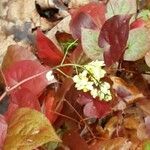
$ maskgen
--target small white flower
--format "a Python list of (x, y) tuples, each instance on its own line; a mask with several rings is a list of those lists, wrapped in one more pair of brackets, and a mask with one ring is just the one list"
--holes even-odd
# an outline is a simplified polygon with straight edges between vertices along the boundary
[(112, 96), (110, 90), (110, 84), (106, 82), (101, 81), (101, 79), (105, 76), (106, 72), (103, 67), (105, 66), (104, 61), (100, 61), (96, 60), (91, 62), (86, 65), (84, 65), (85, 69), (80, 73), (79, 74), (74, 76), (73, 79), (74, 83), (75, 81), (75, 86), (77, 89), (78, 90), (83, 90), (83, 92), (87, 92), (89, 91), (93, 98), (99, 97), (100, 99), (101, 100), (108, 101), (112, 99)]
[(51, 70), (47, 72), (46, 75), (46, 79), (49, 81), (51, 81), (55, 79), (52, 71)]
[(96, 98), (98, 95), (98, 90), (95, 88), (93, 88), (90, 93), (92, 93), (90, 94), (94, 97), (92, 98)]

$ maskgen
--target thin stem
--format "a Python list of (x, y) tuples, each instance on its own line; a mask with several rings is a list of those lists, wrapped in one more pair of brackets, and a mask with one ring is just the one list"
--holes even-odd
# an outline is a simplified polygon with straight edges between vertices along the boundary
[(10, 88), (8, 88), (7, 92), (10, 92), (21, 85), (28, 81), (38, 77), (42, 75), (47, 72), (47, 70), (42, 72), (27, 78), (23, 80), (17, 84)]
[(62, 74), (67, 78), (71, 78), (72, 80), (72, 77), (66, 74), (62, 71), (59, 69), (55, 69), (58, 71)]
[(76, 110), (66, 99), (62, 100), (65, 102), (71, 107), (81, 120), (83, 120), (84, 123), (89, 131), (93, 137), (94, 138), (96, 138), (94, 134), (86, 122), (85, 120), (84, 122), (84, 120), (80, 114), (79, 114), (77, 110), (76, 112)]
[(70, 44), (69, 45), (66, 50), (65, 54), (60, 65), (62, 65), (64, 62), (67, 56), (69, 49), (79, 40), (76, 40)]
[(0, 96), (0, 100), (1, 102), (6, 95), (7, 95), (7, 91), (6, 91)]
[(1, 67), (0, 66), (0, 71), (5, 84), (7, 87), (7, 82), (5, 76)]
[(73, 121), (77, 123), (78, 124), (80, 124), (80, 122), (75, 119), (72, 118), (63, 114), (59, 113), (55, 111), (51, 111), (51, 112), (63, 117)]

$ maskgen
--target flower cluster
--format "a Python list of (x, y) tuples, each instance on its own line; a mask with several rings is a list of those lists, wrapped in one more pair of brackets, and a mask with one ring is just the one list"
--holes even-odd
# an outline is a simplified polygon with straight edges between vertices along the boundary
[(84, 68), (82, 72), (78, 74), (73, 77), (73, 81), (75, 82), (75, 86), (77, 89), (78, 90), (83, 90), (85, 92), (90, 92), (93, 97), (94, 98), (99, 97), (101, 101), (102, 100), (109, 101), (113, 98), (112, 97), (110, 90), (110, 84), (108, 82), (102, 81), (100, 80), (105, 76), (106, 72), (104, 69), (103, 69), (105, 65), (103, 61), (100, 61), (96, 60), (91, 62), (86, 65), (83, 66)]

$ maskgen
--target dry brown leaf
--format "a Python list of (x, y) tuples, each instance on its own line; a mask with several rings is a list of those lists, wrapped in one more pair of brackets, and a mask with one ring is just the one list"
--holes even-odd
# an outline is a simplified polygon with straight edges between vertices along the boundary
[(32, 150), (50, 141), (56, 142), (60, 142), (60, 140), (56, 134), (52, 126), (46, 117), (41, 113), (32, 109), (26, 108), (20, 108), (22, 109), (18, 109), (13, 115), (9, 123), (8, 127), (8, 131), (5, 142), (4, 143), (4, 150)]
[(137, 87), (132, 84), (130, 84), (126, 82), (122, 79), (118, 77), (112, 76), (111, 75), (111, 79), (113, 82), (113, 88), (115, 91), (120, 93), (124, 95), (123, 97), (124, 97), (123, 99), (128, 103), (132, 103), (139, 98), (141, 98), (145, 96), (139, 91)]
[(137, 116), (130, 116), (124, 119), (124, 127), (128, 129), (135, 129), (135, 131), (138, 127), (140, 123), (139, 117)]
[(108, 140), (98, 142), (92, 149), (93, 150), (130, 150), (130, 148), (132, 144), (132, 143), (125, 138), (119, 137), (117, 138), (116, 138)]

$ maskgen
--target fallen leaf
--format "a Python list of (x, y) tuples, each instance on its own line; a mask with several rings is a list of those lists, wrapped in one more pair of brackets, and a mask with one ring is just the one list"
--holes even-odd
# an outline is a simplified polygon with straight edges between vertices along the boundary
[(25, 150), (31, 150), (36, 148), (50, 141), (59, 142), (61, 141), (57, 135), (56, 134), (52, 126), (45, 116), (41, 113), (37, 111), (27, 108), (20, 108), (22, 109), (18, 109), (13, 115), (10, 121), (8, 126), (8, 130), (6, 138), (4, 145), (4, 150), (11, 150), (9, 149), (18, 150), (18, 149)]
[(0, 115), (0, 149), (4, 148), (3, 147), (4, 141), (6, 137), (7, 131), (8, 126), (4, 116)]
[(112, 76), (111, 75), (111, 79), (113, 82), (112, 88), (113, 86), (113, 88), (116, 92), (118, 97), (124, 100), (128, 103), (132, 103), (139, 98), (143, 98), (144, 96), (139, 90), (138, 88), (131, 83), (130, 84), (126, 82), (122, 79), (118, 77)]
[(99, 46), (104, 49), (104, 60), (106, 65), (109, 66), (120, 60), (125, 50), (126, 44), (128, 39), (129, 29), (129, 24), (130, 16), (128, 15), (117, 15), (107, 20), (102, 27), (99, 38)]
[(103, 49), (99, 47), (98, 43), (99, 31), (97, 31), (90, 29), (82, 28), (81, 31), (81, 41), (83, 50), (88, 57), (93, 60), (103, 60)]
[(8, 48), (6, 53), (3, 59), (2, 65), (2, 69), (6, 69), (8, 68), (13, 64), (18, 61), (25, 60), (35, 60), (37, 59), (33, 53), (31, 52), (32, 48), (30, 47), (25, 47), (27, 48), (17, 45), (10, 45)]
[(103, 150), (101, 149), (108, 150), (122, 150), (120, 149), (125, 150), (129, 150), (132, 144), (132, 143), (125, 138), (121, 137), (117, 137), (119, 138), (110, 139), (110, 140), (101, 141), (97, 142), (94, 146), (93, 144), (92, 150)]
[(84, 139), (82, 139), (78, 132), (73, 130), (72, 130), (70, 131), (69, 131), (66, 133), (65, 134), (63, 137), (63, 141), (66, 146), (67, 146), (72, 150), (89, 150), (88, 146)]

